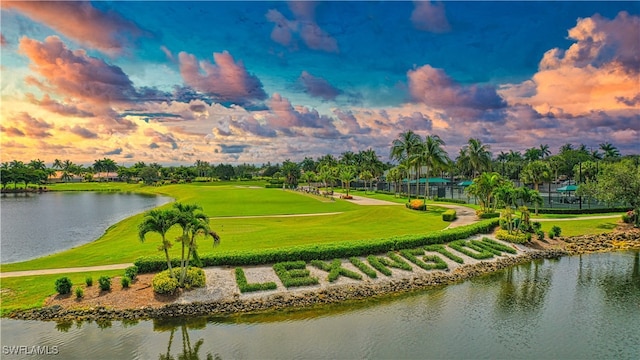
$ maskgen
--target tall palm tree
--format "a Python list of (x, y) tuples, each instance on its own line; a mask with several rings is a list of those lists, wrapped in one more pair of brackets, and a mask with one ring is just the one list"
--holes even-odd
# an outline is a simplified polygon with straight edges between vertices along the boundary
[(524, 156), (525, 160), (529, 162), (538, 160), (542, 158), (543, 157), (542, 153), (540, 149), (533, 147), (535, 148), (530, 148), (525, 150)]
[[(390, 158), (404, 164), (408, 170), (411, 166), (410, 162), (412, 156), (416, 153), (422, 142), (421, 137), (417, 134), (410, 130), (400, 133), (398, 139), (393, 140), (390, 154)], [(411, 197), (410, 186), (408, 183), (408, 192), (409, 200)]]
[(155, 232), (161, 235), (162, 240), (162, 244), (159, 248), (159, 250), (164, 251), (170, 276), (174, 278), (174, 275), (168, 251), (171, 246), (171, 242), (166, 239), (166, 234), (170, 228), (176, 225), (178, 216), (177, 212), (171, 209), (169, 210), (149, 210), (138, 227), (138, 233), (140, 241), (144, 242), (146, 234), (150, 232)]
[(492, 158), (489, 145), (482, 144), (481, 140), (474, 138), (468, 140), (468, 144), (463, 147), (464, 151), (469, 158), (469, 163), (473, 172), (473, 177), (477, 176), (480, 172), (485, 171), (489, 171), (491, 164), (491, 158)]
[(551, 154), (551, 152), (548, 144), (541, 144), (539, 147), (540, 152), (543, 158), (548, 158)]
[[(196, 233), (200, 231), (207, 234), (211, 232), (208, 225), (209, 219), (204, 213), (195, 211), (197, 210), (202, 211), (202, 207), (196, 204), (185, 204), (178, 202), (173, 204), (176, 214), (175, 223), (181, 227), (183, 231), (182, 236), (178, 239), (181, 243), (181, 254), (180, 269), (179, 286), (183, 286), (190, 257), (195, 249), (192, 243), (195, 239)], [(185, 249), (188, 248), (187, 254), (185, 254)]]
[(600, 150), (604, 151), (604, 159), (607, 160), (615, 159), (620, 157), (620, 153), (618, 149), (610, 143), (608, 142), (604, 142), (606, 143), (599, 144)]
[(420, 152), (416, 154), (416, 160), (420, 166), (425, 166), (426, 168), (425, 202), (429, 195), (429, 179), (431, 172), (434, 168), (443, 168), (451, 161), (447, 153), (443, 148), (445, 142), (437, 135), (428, 135), (419, 150)]
[(55, 159), (52, 165), (52, 168), (62, 169), (63, 165), (62, 166), (62, 161), (59, 159)]
[(504, 181), (502, 177), (497, 172), (484, 172), (474, 179), (472, 184), (466, 188), (466, 192), (477, 197), (482, 207), (482, 212), (487, 212), (491, 210), (495, 210), (496, 202), (494, 198), (494, 194)]
[(346, 165), (342, 164), (339, 166), (338, 175), (339, 179), (343, 182), (343, 186), (346, 190), (346, 196), (349, 196), (350, 183), (354, 178), (356, 174), (356, 170), (355, 166), (351, 165)]
[(502, 151), (501, 151), (496, 158), (497, 161), (501, 163), (501, 167), (502, 171), (501, 170), (501, 175), (504, 176), (504, 171), (505, 163), (509, 158), (509, 154)]

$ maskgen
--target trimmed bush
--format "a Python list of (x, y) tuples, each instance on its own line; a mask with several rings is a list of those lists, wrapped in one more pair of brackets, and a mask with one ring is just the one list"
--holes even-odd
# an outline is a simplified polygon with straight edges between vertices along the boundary
[(415, 199), (407, 203), (406, 204), (405, 206), (410, 209), (415, 210), (422, 211), (426, 211), (427, 207), (423, 200)]
[[(530, 239), (531, 234), (530, 233), (519, 233), (514, 232), (510, 234), (507, 230), (501, 230), (503, 229), (496, 231), (496, 237), (497, 239), (513, 243), (522, 244), (528, 242)], [(528, 239), (527, 234), (530, 235)]]
[(377, 278), (377, 274), (374, 269), (373, 269), (356, 257), (350, 257), (349, 259), (352, 264), (358, 268), (358, 269), (371, 278)]
[[(324, 244), (305, 245), (274, 249), (267, 249), (251, 251), (242, 251), (200, 255), (203, 266), (234, 266), (257, 265), (294, 261), (329, 260), (337, 258), (349, 258), (353, 256), (366, 256), (370, 254), (379, 254), (394, 250), (415, 248), (435, 244), (440, 244), (461, 239), (465, 239), (477, 234), (485, 233), (491, 233), (498, 224), (499, 219), (489, 219), (473, 224), (420, 235), (406, 235), (362, 241), (348, 241)], [(167, 269), (166, 259), (161, 256), (139, 257), (134, 263), (141, 273), (159, 272)], [(172, 263), (178, 268), (179, 259), (172, 259)]]
[(170, 277), (169, 271), (167, 270), (157, 274), (153, 277), (152, 284), (155, 293), (163, 295), (169, 295), (174, 294), (178, 287), (178, 282), (176, 278)]
[(75, 288), (75, 294), (77, 299), (80, 299), (84, 297), (84, 292), (82, 288), (78, 286), (78, 287)]
[[(448, 267), (445, 261), (436, 255), (425, 255), (424, 250), (419, 248), (418, 249), (406, 250), (401, 250), (400, 254), (408, 260), (425, 270), (442, 269), (447, 269)], [(422, 258), (417, 257), (422, 255)]]
[(442, 202), (452, 203), (461, 204), (465, 204), (468, 203), (464, 200), (460, 199), (456, 199), (444, 198), (434, 197), (433, 201)]
[(55, 288), (57, 292), (61, 295), (63, 295), (70, 294), (72, 286), (72, 282), (67, 276), (59, 278), (55, 281)]
[(125, 288), (129, 288), (131, 281), (130, 277), (124, 276), (121, 278), (121, 285), (123, 289)]
[(616, 207), (614, 208), (609, 208), (599, 209), (595, 208), (583, 209), (574, 209), (552, 208), (548, 208), (538, 209), (538, 214), (597, 214), (602, 213), (625, 212), (630, 209), (627, 207)]
[(512, 247), (503, 244), (486, 237), (483, 237), (481, 241), (482, 245), (484, 246), (488, 246), (499, 251), (513, 254), (517, 254), (517, 250)]
[(464, 260), (458, 256), (451, 253), (451, 252), (447, 251), (443, 245), (429, 245), (424, 247), (425, 251), (437, 252), (458, 263), (463, 264)]
[(91, 276), (87, 276), (85, 279), (85, 283), (87, 287), (91, 287), (93, 284), (93, 280)]
[(128, 267), (125, 269), (124, 276), (129, 278), (131, 281), (135, 280), (138, 274), (138, 270), (139, 271), (137, 266), (133, 265), (133, 266)]
[(493, 254), (492, 252), (464, 240), (458, 240), (448, 244), (448, 246), (461, 253), (478, 260), (493, 258)]
[(242, 293), (277, 289), (277, 285), (275, 282), (257, 283), (253, 283), (249, 284), (247, 280), (243, 268), (237, 267), (235, 271), (236, 282), (239, 288)]
[(98, 280), (99, 286), (102, 292), (103, 291), (110, 291), (111, 287), (111, 278), (108, 276), (101, 276)]
[(544, 231), (540, 230), (537, 230), (536, 233), (537, 239), (541, 241), (543, 241), (545, 237)]
[(457, 217), (456, 210), (452, 209), (448, 209), (450, 210), (446, 210), (442, 215), (443, 222), (444, 221), (454, 221)]
[(184, 288), (188, 289), (193, 288), (197, 288), (206, 286), (206, 279), (205, 274), (203, 269), (196, 267), (189, 267), (186, 272), (184, 283)]
[(551, 227), (550, 233), (554, 233), (554, 237), (556, 236), (560, 236), (561, 234), (561, 228), (559, 226), (555, 225)]
[(368, 255), (367, 260), (371, 266), (383, 274), (387, 276), (392, 276), (392, 272), (379, 260), (379, 258), (373, 255)]
[(315, 285), (319, 283), (318, 279), (310, 276), (310, 271), (306, 267), (306, 262), (302, 261), (292, 261), (290, 262), (283, 262), (274, 264), (273, 268), (283, 284), (286, 288), (293, 287)]
[(476, 215), (481, 219), (491, 219), (500, 217), (500, 213), (496, 212), (484, 212), (479, 210), (479, 211), (476, 212)]
[(330, 263), (332, 264), (328, 264), (321, 260), (312, 260), (310, 264), (322, 270), (329, 272), (328, 279), (329, 282), (333, 282), (338, 279), (339, 276), (345, 276), (354, 279), (358, 280), (362, 280), (362, 276), (359, 274), (347, 269), (343, 268), (342, 264), (340, 259), (335, 259)]

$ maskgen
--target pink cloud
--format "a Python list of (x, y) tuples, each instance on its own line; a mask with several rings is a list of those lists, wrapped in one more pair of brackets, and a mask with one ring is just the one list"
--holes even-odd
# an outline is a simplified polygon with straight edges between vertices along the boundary
[(411, 129), (415, 131), (426, 130), (432, 130), (433, 123), (431, 119), (420, 112), (414, 112), (409, 116), (398, 116), (397, 127), (403, 129)]
[(6, 46), (8, 43), (4, 35), (0, 33), (0, 46)]
[(1, 7), (16, 10), (22, 13), (36, 21), (41, 22), (81, 44), (101, 51), (111, 55), (121, 54), (130, 45), (131, 39), (147, 34), (134, 23), (123, 18), (119, 14), (112, 12), (105, 13), (95, 8), (88, 2), (65, 1), (61, 2), (43, 1), (22, 1), (18, 2), (4, 1)]
[(67, 116), (82, 117), (92, 117), (95, 115), (90, 112), (82, 110), (75, 106), (61, 103), (53, 99), (46, 93), (40, 101), (31, 93), (24, 94), (28, 101), (33, 104), (40, 106), (42, 108), (55, 113)]
[(186, 84), (197, 90), (207, 94), (222, 102), (230, 102), (245, 103), (254, 100), (262, 100), (266, 98), (266, 94), (263, 89), (260, 81), (255, 75), (249, 74), (241, 61), (235, 62), (232, 56), (226, 51), (219, 53), (213, 53), (215, 65), (205, 60), (198, 62), (194, 55), (183, 52), (179, 53), (180, 72)]
[(332, 111), (336, 117), (341, 121), (342, 125), (338, 130), (342, 130), (341, 133), (354, 135), (359, 134), (368, 134), (371, 132), (371, 128), (367, 127), (362, 127), (354, 115), (351, 111), (345, 111), (338, 109)]
[(294, 108), (289, 100), (283, 97), (279, 93), (274, 93), (268, 103), (270, 114), (266, 117), (267, 125), (289, 136), (298, 135), (308, 136), (312, 134), (307, 130), (313, 130), (313, 135), (321, 137), (333, 136), (339, 134), (333, 124), (333, 120), (327, 116), (321, 115), (314, 109), (310, 109), (303, 106), (298, 106)]
[(68, 131), (85, 139), (94, 139), (98, 138), (98, 135), (94, 132), (86, 128), (82, 127), (78, 125), (75, 125), (75, 126), (71, 128), (67, 128)]
[(605, 18), (598, 14), (583, 19), (579, 19), (575, 27), (569, 30), (569, 39), (577, 41), (566, 50), (555, 48), (546, 52), (539, 66), (541, 70), (549, 70), (567, 66), (582, 68), (588, 66), (600, 67), (609, 64), (614, 64), (623, 68), (628, 72), (636, 73), (640, 72), (640, 16), (631, 16), (623, 10), (612, 20)]
[(310, 1), (292, 1), (287, 4), (294, 16), (294, 20), (290, 20), (277, 10), (273, 9), (269, 10), (265, 16), (269, 22), (274, 22), (274, 27), (271, 33), (271, 39), (276, 42), (284, 46), (291, 46), (294, 35), (298, 35), (308, 48), (315, 50), (330, 52), (339, 52), (337, 41), (332, 37), (318, 25), (315, 19), (315, 9), (317, 3)]
[(495, 88), (491, 86), (481, 86), (477, 85), (463, 86), (457, 83), (452, 79), (441, 69), (434, 68), (429, 65), (425, 65), (417, 69), (408, 71), (409, 91), (413, 98), (435, 108), (446, 109), (452, 107), (458, 107), (482, 110), (500, 108), (505, 106), (503, 99), (497, 94)]
[(31, 77), (25, 79), (28, 84), (36, 85), (43, 90), (51, 91), (61, 95), (98, 104), (103, 104), (113, 102), (123, 102), (136, 97), (137, 93), (128, 77), (119, 67), (107, 64), (103, 60), (88, 56), (84, 50), (70, 51), (57, 36), (49, 36), (42, 42), (25, 37), (20, 40), (19, 51), (30, 59), (32, 69), (45, 79), (41, 80)]
[(298, 80), (303, 86), (306, 92), (312, 96), (321, 98), (325, 100), (333, 100), (342, 92), (333, 86), (326, 80), (320, 77), (314, 76), (303, 70)]
[(450, 32), (451, 28), (446, 16), (443, 3), (439, 2), (434, 4), (429, 1), (415, 1), (414, 4), (415, 7), (411, 15), (410, 19), (415, 28), (419, 30), (437, 33)]
[(53, 135), (47, 131), (53, 129), (53, 125), (41, 119), (34, 118), (29, 113), (23, 112), (18, 115), (14, 117), (14, 121), (22, 123), (22, 131), (26, 136), (34, 138), (43, 138), (50, 137)]

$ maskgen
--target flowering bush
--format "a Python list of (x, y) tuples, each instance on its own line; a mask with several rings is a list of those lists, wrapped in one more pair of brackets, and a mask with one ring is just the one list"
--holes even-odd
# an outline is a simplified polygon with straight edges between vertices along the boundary
[(636, 215), (634, 211), (632, 210), (628, 211), (627, 212), (627, 213), (622, 215), (622, 219), (624, 223), (632, 224), (634, 223), (636, 219)]
[(406, 204), (406, 207), (414, 210), (425, 211), (426, 211), (426, 205), (423, 201), (418, 199), (413, 199), (415, 200), (412, 200)]
[(343, 199), (352, 199), (354, 198), (350, 195), (340, 195), (340, 198)]

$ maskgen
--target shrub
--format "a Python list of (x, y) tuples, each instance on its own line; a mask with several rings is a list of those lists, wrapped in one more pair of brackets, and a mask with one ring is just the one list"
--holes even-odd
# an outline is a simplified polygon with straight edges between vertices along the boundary
[(352, 264), (358, 268), (358, 269), (371, 278), (377, 278), (377, 274), (374, 270), (359, 259), (355, 257), (350, 257), (349, 259)]
[(543, 241), (545, 237), (544, 231), (540, 230), (537, 230), (536, 233), (537, 239), (541, 241)]
[(335, 259), (330, 263), (332, 264), (328, 264), (321, 260), (312, 260), (311, 263), (314, 266), (322, 270), (329, 272), (328, 279), (329, 282), (334, 282), (340, 275), (348, 277), (354, 279), (359, 280), (363, 280), (361, 275), (350, 270), (346, 269), (342, 267), (341, 260)]
[(137, 266), (133, 265), (133, 266), (128, 267), (125, 269), (124, 276), (129, 278), (132, 281), (136, 279), (139, 270)]
[(485, 246), (489, 246), (495, 249), (499, 250), (503, 252), (507, 252), (512, 254), (516, 254), (517, 250), (510, 246), (508, 246), (493, 240), (486, 237), (483, 237), (481, 241), (484, 245)]
[(235, 269), (236, 282), (239, 288), (242, 293), (249, 292), (268, 290), (273, 290), (277, 288), (277, 284), (275, 282), (257, 283), (253, 283), (249, 284), (247, 280), (243, 269), (239, 267)]
[(101, 276), (98, 280), (99, 286), (102, 292), (103, 291), (109, 291), (111, 288), (111, 278), (108, 276)]
[(368, 255), (367, 260), (371, 266), (383, 274), (387, 276), (392, 276), (392, 272), (380, 261), (379, 262), (379, 258), (373, 255)]
[(444, 198), (434, 197), (433, 201), (444, 202), (460, 204), (465, 204), (468, 203), (464, 200), (460, 199), (456, 199)]
[(93, 284), (93, 280), (91, 276), (87, 276), (85, 279), (85, 283), (87, 287), (91, 287)]
[[(501, 229), (496, 232), (496, 237), (497, 239), (513, 243), (517, 243), (519, 244), (526, 243), (530, 238), (531, 234), (529, 233), (516, 233), (516, 232), (509, 234), (509, 232)], [(526, 234), (530, 235), (528, 240)]]
[(443, 245), (428, 245), (423, 248), (427, 251), (437, 252), (458, 263), (463, 264), (464, 260), (458, 256), (451, 253), (451, 252), (447, 251)]
[(531, 227), (534, 233), (540, 230), (542, 225), (540, 222), (534, 221), (532, 222), (531, 223)]
[(72, 286), (72, 284), (71, 280), (67, 277), (61, 277), (55, 281), (55, 288), (57, 292), (61, 295), (63, 295), (70, 294)]
[(303, 261), (291, 261), (289, 262), (282, 262), (274, 264), (273, 268), (285, 287), (295, 287), (300, 286), (315, 285), (319, 283), (318, 279), (310, 276), (310, 271), (306, 269), (306, 263)]
[[(425, 255), (423, 249), (414, 249), (410, 250), (401, 250), (400, 252), (403, 257), (425, 270), (442, 269), (447, 269), (448, 265), (439, 256), (435, 255)], [(419, 255), (423, 255), (422, 258), (418, 258)]]
[(129, 288), (131, 281), (130, 277), (124, 276), (121, 279), (121, 284), (122, 288)]
[(632, 224), (635, 223), (636, 217), (637, 216), (635, 212), (636, 211), (631, 210), (622, 215), (622, 219), (624, 223)]
[(178, 282), (176, 278), (170, 277), (169, 271), (167, 270), (159, 273), (154, 276), (152, 280), (152, 285), (155, 293), (165, 295), (169, 295), (174, 294), (178, 286)]
[(80, 299), (84, 297), (84, 292), (82, 288), (80, 287), (76, 287), (75, 290), (75, 294), (77, 299)]
[(446, 210), (442, 215), (443, 222), (444, 221), (454, 221), (456, 218), (457, 217), (456, 210), (452, 209), (448, 209), (450, 210)]
[(206, 283), (206, 277), (203, 269), (196, 267), (189, 267), (186, 272), (184, 283), (184, 287), (187, 289), (200, 287), (204, 287)]
[(350, 200), (348, 199), (352, 199), (354, 198), (350, 195), (340, 195), (340, 199), (345, 199)]
[(550, 234), (551, 232), (554, 234), (554, 238), (556, 236), (560, 236), (561, 234), (561, 228), (559, 226), (555, 225), (551, 227)]
[(407, 203), (406, 202), (406, 207), (413, 210), (424, 211), (426, 211), (427, 207), (423, 200), (415, 199)]
[(457, 251), (475, 259), (479, 260), (493, 258), (493, 254), (492, 252), (464, 240), (458, 240), (450, 243), (447, 245)]
[(476, 213), (479, 219), (491, 219), (500, 217), (500, 213), (491, 211), (489, 212), (485, 212), (481, 210), (477, 210)]

